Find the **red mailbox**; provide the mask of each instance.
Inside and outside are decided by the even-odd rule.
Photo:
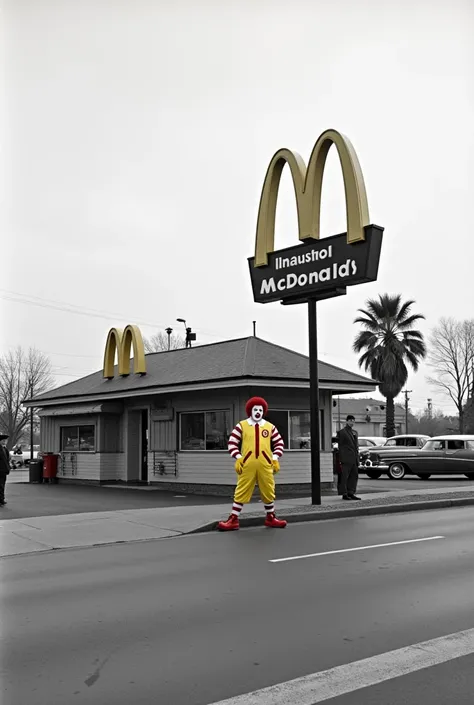
[[[50,454],[45,454],[43,457],[43,479],[53,479],[57,477],[58,463],[58,455]]]

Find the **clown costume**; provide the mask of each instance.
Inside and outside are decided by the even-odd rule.
[[[279,459],[283,455],[284,445],[282,437],[274,425],[263,419],[268,410],[268,403],[261,397],[253,397],[246,403],[246,411],[248,418],[237,424],[231,433],[228,443],[228,450],[235,462],[235,469],[238,479],[231,513],[227,521],[218,522],[218,529],[222,531],[239,530],[239,516],[244,504],[250,502],[256,484],[258,484],[260,494],[266,513],[265,526],[275,528],[285,528],[288,522],[276,518],[274,505],[275,495],[275,483],[274,474],[280,470]]]

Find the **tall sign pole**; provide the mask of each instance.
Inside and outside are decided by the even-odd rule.
[[[317,140],[307,166],[300,155],[288,149],[279,149],[269,163],[262,190],[257,223],[254,257],[248,258],[254,302],[267,303],[278,301],[285,305],[308,303],[309,348],[310,414],[312,504],[321,504],[320,420],[317,345],[317,302],[323,300],[346,294],[348,286],[376,281],[384,228],[370,223],[366,192],[362,172],[356,153],[349,139],[335,130],[326,130]],[[327,154],[332,144],[336,147],[342,168],[346,200],[347,232],[320,239],[320,216],[322,183]],[[294,185],[298,217],[299,244],[279,251],[274,249],[274,236],[277,200],[281,176],[285,163],[289,167]]]
[[[408,431],[409,425],[409,407],[408,403],[410,399],[408,395],[413,390],[406,390],[403,392],[405,396],[405,433],[408,434],[409,430]]]
[[[34,455],[33,457],[34,431],[34,410],[32,406],[30,409],[30,460],[32,463]]]
[[[318,369],[317,346],[317,300],[311,297],[308,301],[309,345],[309,365],[310,387],[310,420],[311,450],[311,490],[312,504],[317,505],[321,505],[321,488],[320,437],[319,384]]]

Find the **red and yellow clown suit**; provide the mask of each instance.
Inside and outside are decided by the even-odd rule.
[[[280,470],[279,459],[283,455],[284,445],[282,437],[275,426],[263,418],[268,410],[268,403],[261,397],[253,397],[246,404],[247,419],[242,421],[236,425],[231,434],[228,443],[229,454],[235,459],[235,467],[238,477],[231,514],[228,520],[218,523],[218,529],[223,531],[239,529],[239,516],[244,504],[250,502],[256,484],[258,484],[260,494],[266,513],[265,526],[275,528],[284,528],[288,522],[276,518],[274,505],[275,495],[275,483],[274,474]]]

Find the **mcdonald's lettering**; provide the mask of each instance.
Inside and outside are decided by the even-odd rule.
[[[111,379],[114,377],[115,364],[115,357],[117,352],[118,372],[119,376],[128,376],[130,372],[132,346],[133,348],[133,361],[135,374],[146,374],[146,364],[143,339],[139,327],[132,325],[128,325],[124,330],[117,328],[110,329],[107,339],[105,348],[103,374],[104,378]]]
[[[303,287],[321,282],[328,282],[332,280],[340,279],[357,274],[357,265],[355,261],[348,259],[344,264],[340,265],[334,263],[332,267],[328,267],[320,270],[307,273],[304,272],[298,275],[294,273],[288,274],[286,276],[276,280],[273,276],[263,279],[260,288],[260,295],[275,293],[277,289],[280,292],[292,289],[296,286]]]
[[[248,259],[255,301],[264,303],[280,299],[284,304],[291,297],[297,303],[313,298],[330,298],[330,290],[376,280],[382,240],[383,228],[370,224],[366,191],[361,168],[355,151],[349,139],[335,130],[326,130],[317,140],[310,157],[307,168],[300,155],[287,149],[279,149],[270,162],[263,184],[258,214],[254,257]],[[333,143],[337,150],[341,165],[345,191],[347,232],[320,240],[320,219],[322,180],[328,152]],[[274,241],[276,208],[282,171],[286,163],[289,167],[293,182],[297,208],[299,245],[275,252]],[[282,277],[282,269],[289,271]]]

